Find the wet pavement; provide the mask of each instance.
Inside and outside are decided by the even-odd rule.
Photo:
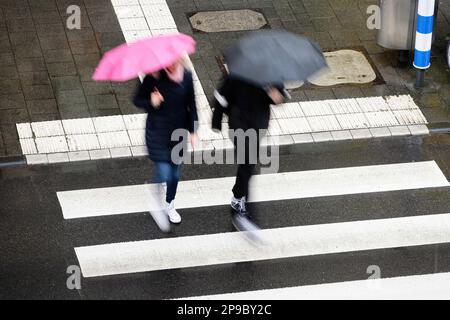
[[[345,281],[367,279],[366,268],[371,265],[380,265],[383,278],[450,271],[450,245],[442,244],[354,252],[190,268],[81,279],[81,290],[69,290],[66,286],[68,266],[80,264],[74,251],[75,247],[112,243],[233,232],[228,205],[180,210],[184,221],[168,236],[159,231],[148,213],[143,212],[130,214],[69,220],[64,220],[56,193],[61,191],[142,184],[152,173],[153,167],[146,158],[136,159],[108,160],[73,164],[21,167],[1,169],[0,216],[0,254],[2,258],[0,265],[0,298],[87,299],[162,299]],[[450,208],[450,188],[434,188],[265,202],[255,204],[256,221],[263,229],[331,223],[448,213]],[[280,172],[301,171],[435,160],[446,179],[450,180],[450,137],[446,135],[432,135],[425,137],[396,138],[324,144],[307,147],[288,146],[280,151]],[[232,165],[187,165],[183,167],[182,180],[214,178],[233,176],[236,168]]]
[[[448,243],[237,263],[81,279],[81,290],[67,289],[67,267],[80,264],[73,248],[114,243],[215,234],[233,231],[229,206],[182,209],[183,222],[169,235],[161,234],[147,212],[65,220],[56,192],[143,184],[152,174],[154,168],[147,158],[114,159],[36,166],[21,166],[18,156],[22,154],[16,128],[16,123],[138,113],[130,98],[136,86],[136,81],[122,84],[92,82],[91,76],[103,53],[126,41],[110,0],[0,0],[0,158],[15,162],[15,167],[0,169],[0,298],[26,299],[163,299],[368,279],[367,268],[372,265],[380,266],[383,278],[423,274],[450,272],[450,247]],[[411,94],[432,127],[441,125],[446,127],[450,121],[450,73],[446,70],[444,56],[445,38],[450,32],[450,2],[441,1],[431,65],[426,75],[426,88],[414,89],[415,69],[398,67],[396,53],[375,45],[376,32],[366,28],[366,8],[379,1],[327,0],[166,0],[179,31],[192,35],[198,43],[197,53],[192,56],[192,62],[208,99],[223,75],[217,59],[226,47],[246,33],[242,31],[205,33],[194,30],[188,20],[195,12],[244,9],[251,9],[263,15],[269,28],[281,28],[316,39],[325,50],[363,47],[386,83],[373,85],[345,85],[329,88],[301,88],[292,92],[293,101],[305,101],[405,94]],[[450,191],[448,187],[431,188],[284,200],[253,204],[255,220],[263,229],[279,228],[419,216],[433,214],[450,213]],[[450,181],[450,135],[432,134],[425,136],[394,137],[281,146],[280,172],[303,171],[425,161],[435,161],[446,178]],[[232,165],[190,165],[183,168],[182,181],[234,176],[236,168]],[[68,4],[80,5],[82,21],[81,30],[69,30],[65,27]]]
[[[0,4],[0,124],[0,157],[22,154],[15,126],[16,123],[137,113],[137,109],[131,103],[130,98],[136,85],[134,81],[125,84],[95,83],[90,79],[93,71],[103,53],[125,41],[119,22],[110,0],[92,1],[72,1],[60,0],[22,1],[2,0]],[[431,67],[427,73],[427,86],[417,91],[413,86],[415,79],[415,70],[411,68],[402,69],[397,66],[397,53],[379,47],[375,42],[376,32],[366,27],[368,5],[377,4],[377,0],[354,1],[332,0],[309,1],[293,0],[260,0],[226,1],[168,0],[167,3],[179,31],[192,35],[198,43],[198,50],[192,60],[206,95],[211,99],[213,91],[222,75],[217,58],[227,46],[243,35],[246,31],[219,32],[209,33],[194,31],[188,19],[194,12],[203,11],[252,9],[263,14],[270,28],[281,28],[313,38],[326,50],[356,47],[364,47],[386,83],[381,85],[357,86],[345,85],[334,88],[301,89],[293,92],[293,101],[303,101],[411,93],[430,124],[449,122],[450,88],[450,76],[444,61],[445,38],[450,32],[450,8],[447,2],[441,1]],[[65,12],[69,4],[79,5],[81,9],[81,30],[68,30],[65,25],[69,15]]]

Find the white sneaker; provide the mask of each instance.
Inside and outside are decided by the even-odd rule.
[[[167,205],[167,211],[169,218],[170,222],[177,224],[181,223],[181,217],[177,211],[175,209],[174,205],[174,201],[173,201],[169,204],[168,202]]]
[[[161,184],[155,185],[149,185],[148,182],[145,191],[145,198],[147,202],[148,209],[153,219],[160,229],[162,231],[166,233],[170,232],[171,228],[166,209],[163,205],[163,193],[164,189]]]

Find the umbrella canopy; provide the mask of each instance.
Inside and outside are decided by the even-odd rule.
[[[308,39],[283,30],[263,30],[254,32],[241,40],[231,47],[226,50],[225,57],[231,76],[237,77],[261,86],[276,84],[282,84],[286,82],[297,81],[304,81],[311,76],[328,66],[319,46]]]
[[[176,34],[165,35],[145,39],[129,44],[124,44],[107,52],[100,62],[93,76],[93,80],[100,81],[127,81],[136,78],[142,73],[150,73],[158,71],[172,64],[185,54],[191,54],[195,52],[195,41],[188,35],[178,33]]]

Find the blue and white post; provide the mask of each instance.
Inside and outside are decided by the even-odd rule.
[[[418,14],[416,36],[415,46],[414,63],[413,62],[414,67],[418,69],[416,87],[423,87],[424,83],[425,70],[430,67],[430,61],[432,41],[434,21],[435,5],[435,0],[419,0],[418,5]]]

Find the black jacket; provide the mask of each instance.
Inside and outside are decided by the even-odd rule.
[[[150,160],[159,161],[171,162],[171,152],[173,147],[178,144],[181,140],[171,141],[171,137],[174,130],[179,129],[185,129],[192,133],[196,131],[195,124],[198,120],[194,89],[192,75],[189,71],[185,71],[184,80],[179,84],[174,82],[168,78],[166,72],[162,70],[158,79],[150,75],[146,76],[143,82],[138,88],[133,101],[137,107],[145,109],[148,114],[146,126],[146,143],[148,148]],[[159,108],[152,107],[150,96],[156,87],[159,91],[164,99]]]
[[[274,103],[265,90],[262,88],[236,78],[226,77],[221,86],[215,93],[214,114],[213,112],[212,129],[221,130],[221,125],[223,114],[227,114],[229,118],[229,127],[234,130],[239,129],[247,130],[251,128],[256,130],[267,129],[269,125],[270,115],[270,105]],[[279,88],[281,92],[284,92],[284,88]]]

